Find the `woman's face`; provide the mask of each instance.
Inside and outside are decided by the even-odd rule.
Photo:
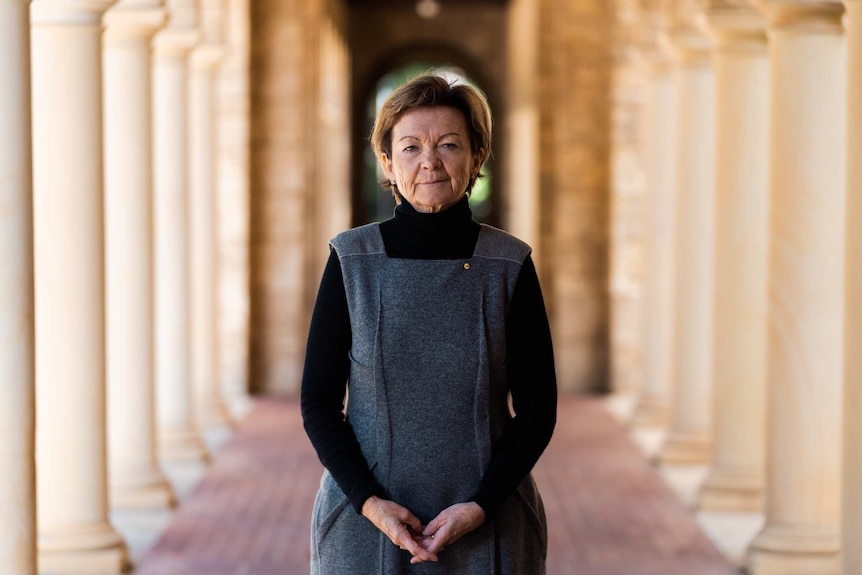
[[[392,132],[392,152],[391,157],[381,153],[380,161],[389,180],[395,182],[401,195],[419,212],[440,212],[457,203],[464,195],[470,178],[479,172],[484,154],[484,149],[473,155],[463,113],[454,108],[438,106],[416,108],[404,114],[394,126]]]

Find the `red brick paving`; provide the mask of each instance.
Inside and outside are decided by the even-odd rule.
[[[549,526],[549,554],[548,575],[731,575],[736,572],[725,562],[697,526],[693,518],[627,438],[625,431],[610,417],[596,399],[561,397],[556,434],[534,473],[545,503]],[[304,575],[308,574],[308,531],[312,504],[322,468],[304,434],[296,402],[262,398],[217,456],[209,471],[177,513],[155,546],[144,557],[134,575]]]

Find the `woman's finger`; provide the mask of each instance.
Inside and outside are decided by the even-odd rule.
[[[479,527],[485,520],[484,511],[476,504],[471,502],[454,505],[444,510],[427,525],[422,534],[427,537],[425,548],[429,552],[437,554],[446,546],[453,544],[461,537]]]
[[[424,561],[437,561],[438,559],[435,553],[431,552],[419,545],[407,528],[404,524],[400,524],[395,533],[391,534],[387,534],[393,542],[402,549],[411,553],[414,557]]]
[[[372,496],[363,507],[362,513],[399,548],[406,550],[423,561],[437,561],[436,554],[428,551],[417,543],[412,533],[421,533],[422,525],[418,518],[407,509],[392,501],[382,499]]]

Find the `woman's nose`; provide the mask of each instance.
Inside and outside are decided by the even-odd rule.
[[[437,168],[440,162],[440,158],[437,152],[435,147],[431,149],[427,149],[423,152],[421,160],[423,168],[432,169]]]

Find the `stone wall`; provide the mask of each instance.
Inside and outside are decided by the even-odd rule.
[[[337,37],[343,37],[339,0],[256,0],[252,5],[251,99],[252,111],[251,148],[252,207],[251,222],[251,376],[254,390],[295,394],[299,389],[308,324],[321,268],[321,251],[310,248],[320,242],[322,222],[328,215],[317,196],[322,182],[343,188],[347,185],[321,179],[326,162],[318,162],[321,106],[321,31],[329,30],[328,46],[338,45]],[[342,152],[335,154],[330,165],[347,169],[343,144]],[[340,96],[327,91],[326,101]],[[340,83],[333,90],[345,89]]]
[[[607,387],[609,372],[609,299],[608,295],[610,198],[609,193],[610,132],[613,18],[612,3],[602,0],[541,0],[539,77],[541,110],[540,138],[541,200],[541,245],[543,262],[541,277],[550,313],[557,360],[558,379],[562,389],[582,391],[598,390]]]

